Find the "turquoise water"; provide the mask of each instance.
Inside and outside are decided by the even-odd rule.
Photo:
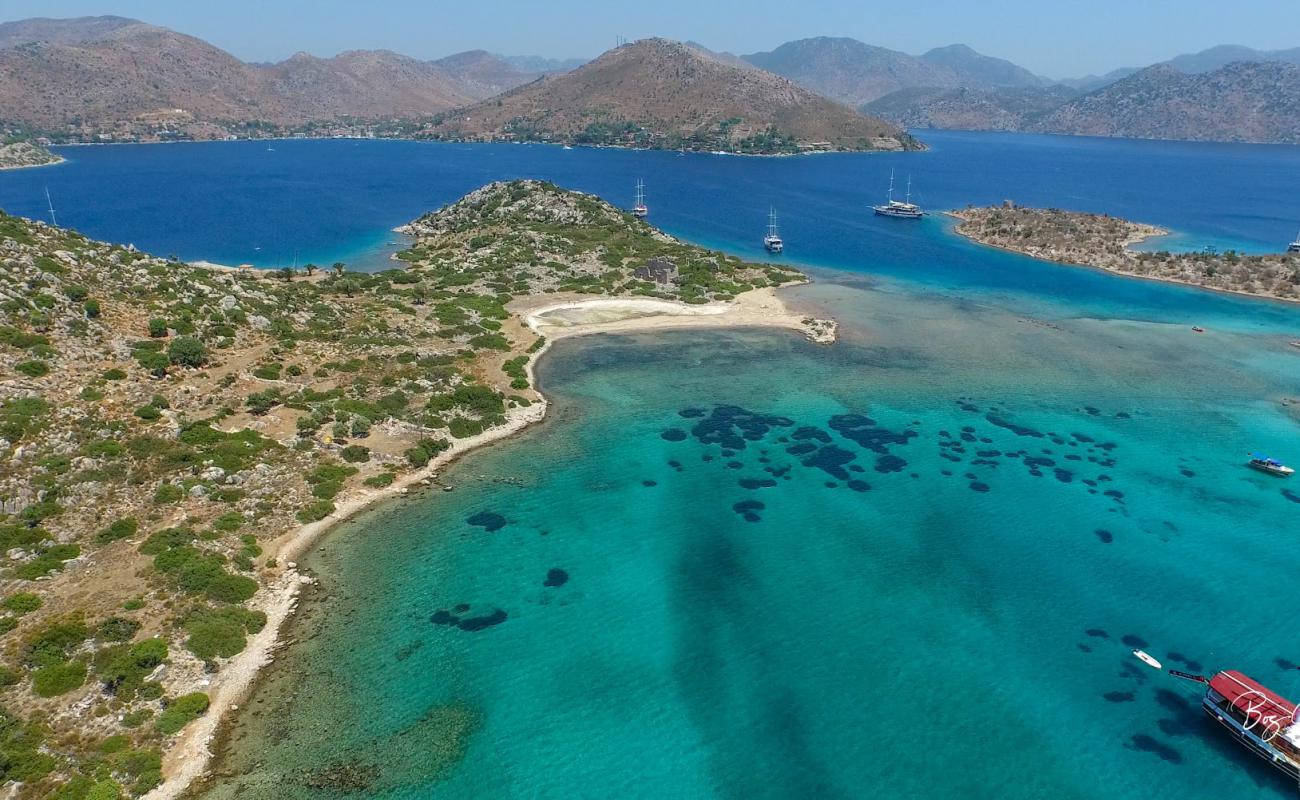
[[[1296,447],[1296,423],[1275,401],[1296,386],[1300,357],[1265,335],[1213,331],[1199,337],[1180,325],[1059,315],[1027,301],[1012,309],[944,293],[898,293],[841,273],[795,293],[810,310],[835,312],[846,337],[829,349],[780,333],[747,331],[566,340],[543,362],[543,387],[557,402],[549,421],[513,443],[470,456],[446,476],[458,489],[388,506],[345,527],[306,562],[321,576],[324,599],[294,630],[300,639],[236,732],[217,797],[334,796],[311,786],[326,768],[368,769],[356,797],[915,797],[1086,798],[1289,796],[1293,790],[1226,739],[1198,711],[1195,687],[1143,667],[1128,652],[1141,645],[1171,666],[1195,671],[1238,667],[1288,693],[1300,690],[1293,623],[1284,608],[1300,558],[1296,505],[1279,482],[1242,468],[1243,452],[1261,442]],[[500,609],[506,620],[478,630],[434,623],[437,612],[484,622]],[[504,518],[496,531],[468,522],[480,513]],[[725,440],[743,428],[709,423],[744,421],[755,439]],[[568,582],[543,586],[557,568]]]
[[[1043,264],[960,241],[940,217],[909,226],[863,216],[861,206],[893,166],[908,165],[936,207],[1003,199],[1106,211],[1164,224],[1188,236],[1261,248],[1292,233],[1300,150],[943,134],[915,161],[876,156],[755,159],[518,147],[463,148],[402,143],[278,143],[273,154],[232,145],[85,149],[64,167],[0,176],[0,203],[11,211],[47,179],[74,223],[95,235],[214,260],[239,260],[265,231],[282,231],[299,254],[374,252],[385,228],[495,176],[540,175],[614,198],[640,174],[663,192],[651,203],[656,222],[697,242],[753,255],[770,197],[778,197],[794,258],[816,266],[817,283],[790,293],[800,307],[841,320],[841,342],[821,348],[784,332],[742,331],[603,337],[560,342],[541,364],[541,383],[556,404],[547,421],[514,441],[467,457],[445,476],[457,488],[384,506],[343,527],[305,560],[321,583],[263,689],[237,721],[212,797],[749,797],[1090,798],[1288,796],[1295,790],[1201,719],[1195,687],[1144,667],[1128,654],[1135,645],[1188,671],[1240,668],[1291,696],[1300,695],[1300,658],[1288,604],[1300,558],[1300,487],[1245,470],[1245,451],[1260,447],[1299,461],[1298,417],[1281,404],[1300,390],[1300,309]],[[164,209],[159,186],[185,200]]]

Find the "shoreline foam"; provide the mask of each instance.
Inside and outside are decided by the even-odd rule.
[[[412,486],[429,485],[440,471],[468,452],[518,434],[545,418],[550,402],[544,396],[530,405],[506,410],[506,423],[470,437],[452,440],[451,447],[431,460],[425,468],[409,473],[383,489],[365,489],[343,501],[330,516],[295,529],[275,542],[274,556],[282,572],[262,590],[253,606],[267,614],[267,624],[215,675],[208,689],[210,704],[207,712],[187,726],[164,754],[164,781],[144,796],[148,800],[174,800],[181,797],[210,770],[217,755],[212,751],[231,715],[251,695],[264,668],[274,661],[274,652],[282,645],[281,632],[295,611],[300,591],[313,580],[298,570],[293,560],[340,524],[383,501],[407,494]],[[810,341],[833,343],[837,329],[833,321],[815,320],[792,313],[772,288],[747,291],[731,303],[697,306],[649,298],[577,298],[558,302],[554,294],[524,298],[514,310],[530,328],[546,337],[543,346],[529,356],[524,368],[530,384],[536,386],[536,366],[557,339],[583,335],[694,328],[743,327],[767,327],[801,331]],[[533,325],[533,318],[558,310],[596,311],[631,308],[652,313],[608,322],[581,322],[565,326]]]

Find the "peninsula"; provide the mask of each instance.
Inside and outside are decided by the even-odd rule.
[[[1300,300],[1300,257],[1293,255],[1243,255],[1232,251],[1202,252],[1134,251],[1131,245],[1170,233],[1162,228],[1103,215],[1050,209],[1031,209],[1008,203],[994,207],[971,207],[949,213],[960,221],[955,231],[975,241],[1048,261],[1091,267],[1123,275],[1183,284],[1196,287],[1283,300]]]
[[[0,143],[0,170],[15,169],[55,164],[64,161],[62,157],[55,155],[45,148],[24,140]]]
[[[399,268],[369,275],[311,266],[297,272],[203,267],[154,257],[29,220],[0,214],[0,299],[6,312],[0,336],[0,686],[0,780],[16,786],[15,797],[177,796],[204,771],[220,716],[242,700],[272,650],[304,580],[293,560],[321,531],[372,502],[435,480],[437,470],[468,449],[509,435],[544,416],[547,401],[534,388],[533,365],[553,335],[692,325],[763,325],[802,330],[811,340],[833,339],[834,324],[787,312],[773,289],[807,280],[790,267],[750,263],[678,241],[598,199],[536,181],[492,184],[406,227],[417,238]]]

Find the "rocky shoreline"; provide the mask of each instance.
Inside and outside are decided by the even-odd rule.
[[[48,166],[64,162],[64,158],[55,154],[44,148],[25,141],[18,141],[7,144],[0,144],[0,170],[20,169],[43,166]]]
[[[1009,203],[993,207],[971,207],[947,213],[958,220],[955,232],[979,243],[1053,262],[1094,268],[1117,274],[1275,300],[1300,301],[1300,258],[1289,254],[1245,255],[1234,252],[1201,252],[1137,251],[1130,248],[1144,241],[1169,234],[1164,228],[1104,215],[1049,209],[1028,208]]]

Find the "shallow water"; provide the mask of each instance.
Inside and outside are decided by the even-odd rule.
[[[1289,583],[1300,562],[1300,488],[1244,469],[1245,451],[1261,447],[1300,461],[1297,421],[1280,403],[1300,390],[1300,309],[1035,262],[953,238],[942,218],[910,225],[863,216],[863,200],[893,165],[915,170],[932,206],[1014,199],[1117,213],[1166,225],[1189,237],[1259,248],[1291,233],[1300,150],[940,134],[924,156],[749,159],[517,147],[464,148],[396,143],[279,143],[271,155],[234,145],[91,149],[47,173],[79,227],[123,242],[157,235],[187,256],[240,261],[275,209],[304,252],[336,253],[494,176],[540,175],[614,198],[638,175],[655,175],[654,221],[692,240],[756,257],[769,195],[784,209],[791,258],[821,266],[815,284],[791,292],[802,309],[841,320],[841,342],[817,347],[785,331],[700,331],[563,340],[540,365],[554,414],[516,441],[468,456],[445,476],[458,489],[386,505],[343,527],[305,560],[322,584],[263,689],[239,718],[213,797],[910,797],[1087,798],[1291,796],[1292,789],[1201,718],[1195,688],[1142,666],[1128,652],[1141,646],[1170,666],[1196,672],[1237,667],[1292,696],[1300,695]],[[194,175],[221,175],[220,208],[197,201],[190,225],[153,226],[152,187],[172,184],[185,199],[204,192]],[[0,177],[6,208],[42,179]],[[283,153],[288,164],[265,171],[253,160]],[[113,190],[117,215],[89,201]]]
[[[348,766],[366,775],[359,797],[447,797],[1143,797],[1289,796],[1290,789],[1201,718],[1195,688],[1142,666],[1128,652],[1140,646],[1176,669],[1240,668],[1286,692],[1299,688],[1286,662],[1300,661],[1290,620],[1277,609],[1300,558],[1296,507],[1279,482],[1241,467],[1247,448],[1296,442],[1296,424],[1273,401],[1296,386],[1300,358],[1270,337],[1244,333],[1191,334],[1183,325],[1053,315],[1028,300],[1015,309],[941,293],[904,293],[825,273],[817,285],[796,291],[801,305],[840,318],[845,339],[823,348],[784,333],[744,331],[601,337],[561,342],[543,364],[544,389],[557,400],[554,416],[518,441],[471,456],[448,474],[457,489],[383,508],[349,525],[307,560],[329,597],[297,629],[312,638],[292,649],[253,714],[242,718],[217,797],[317,796],[322,768]],[[452,756],[435,764],[391,755],[414,740]]]

